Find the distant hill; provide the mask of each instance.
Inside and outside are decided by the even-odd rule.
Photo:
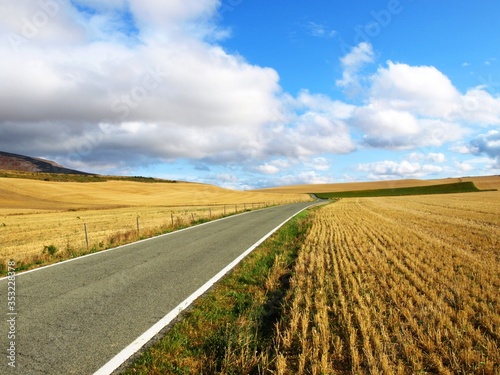
[[[92,174],[76,170],[66,168],[52,161],[48,160],[10,153],[0,151],[0,170],[4,170],[26,172],[38,172],[42,173],[65,174],[88,175],[92,175]]]
[[[479,190],[500,189],[500,176],[496,175],[494,176],[485,176],[471,177],[451,178],[428,180],[411,179],[393,180],[386,180],[366,182],[338,183],[283,186],[254,190],[256,191],[272,193],[330,193],[358,191],[388,189],[409,188],[448,184],[453,184],[472,181]]]

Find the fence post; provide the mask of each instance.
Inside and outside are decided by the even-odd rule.
[[[174,225],[174,216],[172,212],[171,214],[171,218],[172,228]]]
[[[139,221],[139,217],[138,215],[136,220],[137,224],[137,231],[139,234],[140,228]]]
[[[87,228],[86,223],[84,223],[84,229],[86,242],[87,250],[89,249],[89,242]]]
[[[210,206],[209,211],[209,218],[212,219],[212,211]]]

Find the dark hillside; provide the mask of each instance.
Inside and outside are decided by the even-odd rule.
[[[42,159],[0,151],[0,170],[5,170],[27,172],[33,172],[61,174],[91,175],[92,174],[80,171],[66,168],[52,161],[48,160]]]

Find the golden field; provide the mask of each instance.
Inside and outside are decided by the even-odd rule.
[[[276,326],[276,345],[275,374],[417,374],[422,373],[457,374],[500,374],[500,192],[486,192],[455,195],[344,199],[314,211],[310,231],[299,253],[285,304],[288,317]]]
[[[45,246],[54,245],[61,256],[61,250],[65,251],[64,256],[73,256],[86,248],[84,225],[86,223],[89,237],[90,248],[100,249],[157,233],[172,227],[172,217],[176,226],[186,225],[193,221],[204,218],[215,217],[235,212],[270,205],[290,202],[312,200],[308,195],[234,191],[208,185],[181,182],[173,183],[147,183],[124,181],[115,181],[84,183],[72,182],[52,182],[14,178],[0,178],[0,236],[1,240],[0,259],[3,263],[11,258],[17,261],[46,262],[47,255],[41,256]],[[137,217],[139,217],[140,232],[137,236]]]
[[[453,178],[429,180],[408,179],[383,181],[324,184],[304,185],[298,185],[277,187],[257,190],[263,192],[288,193],[318,193],[337,192],[352,191],[369,190],[388,189],[412,187],[427,186],[472,181],[479,190],[496,189],[500,189],[500,176],[486,176],[484,177],[475,177]]]

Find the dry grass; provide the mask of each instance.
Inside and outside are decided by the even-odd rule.
[[[287,299],[288,318],[277,325],[276,374],[329,374],[338,373],[405,374],[428,373],[453,374],[500,374],[500,366],[500,192],[461,195],[383,198],[345,199],[321,209],[314,215],[312,228],[299,254]]]
[[[500,176],[486,176],[488,177],[454,178],[434,180],[423,180],[413,179],[367,182],[345,183],[326,184],[304,185],[287,186],[257,190],[263,192],[288,193],[314,193],[337,192],[351,191],[370,190],[387,189],[426,186],[472,181],[480,190],[495,189],[500,189]]]
[[[93,183],[53,182],[19,179],[0,178],[0,236],[2,243],[0,250],[0,264],[10,259],[26,263],[46,263],[51,259],[45,254],[41,254],[45,246],[54,245],[58,250],[59,257],[68,257],[78,255],[86,250],[86,243],[83,224],[87,225],[90,249],[99,250],[163,232],[170,229],[236,212],[276,204],[309,200],[310,196],[297,194],[280,194],[234,191],[207,185],[191,183],[145,183],[122,181],[97,182]],[[140,230],[137,234],[137,217],[139,217]]]
[[[285,194],[235,191],[208,185],[182,182],[176,183],[146,183],[122,181],[112,181],[92,183],[64,182],[50,182],[33,180],[0,178],[0,215],[6,210],[13,212],[56,211],[72,209],[95,209],[125,207],[142,207],[184,205],[228,204],[274,201],[304,200],[310,198],[300,194]]]
[[[274,345],[272,336],[275,323],[281,316],[281,302],[286,292],[291,270],[298,251],[308,229],[308,222],[304,212],[287,223],[247,257],[228,275],[202,297],[195,301],[193,305],[163,338],[146,350],[124,374],[142,374],[146,375],[163,374],[227,374],[267,374],[274,366]]]

